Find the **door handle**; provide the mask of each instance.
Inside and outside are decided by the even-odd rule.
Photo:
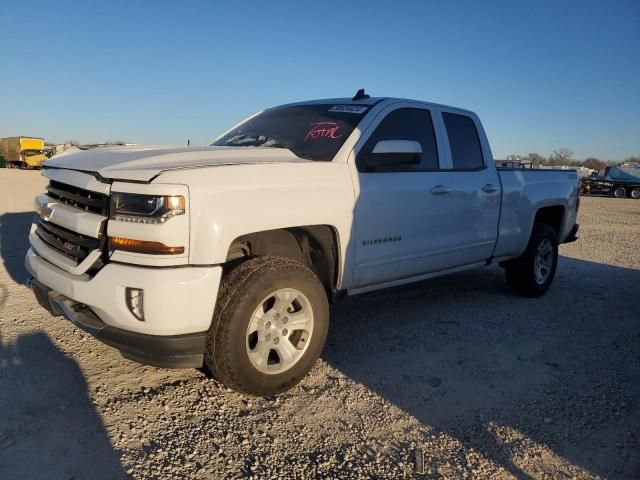
[[[430,193],[434,195],[441,195],[450,193],[451,190],[447,187],[442,185],[435,185],[430,189]]]
[[[487,193],[491,193],[495,192],[499,190],[499,187],[495,185],[491,184],[487,184],[482,187],[482,190]]]

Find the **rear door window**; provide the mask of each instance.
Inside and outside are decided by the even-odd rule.
[[[450,145],[452,160],[454,169],[461,170],[471,170],[483,168],[484,164],[480,140],[473,120],[468,116],[443,112],[442,114],[446,129]]]

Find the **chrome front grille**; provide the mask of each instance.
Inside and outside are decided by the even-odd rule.
[[[47,194],[50,198],[74,207],[96,214],[107,216],[109,207],[109,198],[106,194],[91,191],[59,182],[51,179],[47,189]]]
[[[64,255],[72,259],[79,264],[93,251],[102,247],[100,239],[82,235],[41,219],[37,221],[36,235],[51,248]]]
[[[110,185],[99,181],[93,176],[83,172],[45,168],[42,174],[50,180],[46,188],[47,192],[36,196],[34,204],[37,214],[32,225],[29,237],[30,244],[34,253],[55,266],[73,275],[93,275],[107,262],[106,239],[107,220],[110,206]]]

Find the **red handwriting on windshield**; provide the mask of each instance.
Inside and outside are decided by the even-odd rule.
[[[317,123],[311,124],[312,128],[307,134],[305,138],[305,143],[309,139],[316,139],[322,137],[332,139],[336,139],[341,137],[343,135],[337,135],[337,132],[340,127],[337,123],[333,122],[321,122]]]

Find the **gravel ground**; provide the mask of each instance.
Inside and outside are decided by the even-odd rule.
[[[44,182],[37,172],[0,170],[0,449],[0,478],[92,479],[125,478],[500,478],[640,478],[640,310],[638,292],[640,276],[640,201],[590,197],[582,199],[580,241],[562,247],[558,275],[549,293],[541,299],[520,299],[507,291],[500,267],[472,271],[409,286],[354,297],[332,306],[332,326],[326,350],[309,377],[290,392],[274,399],[246,398],[222,388],[200,371],[155,369],[130,362],[62,319],[54,319],[41,309],[26,286],[22,264],[33,196],[44,190]],[[415,470],[416,451],[424,454],[424,475]]]

